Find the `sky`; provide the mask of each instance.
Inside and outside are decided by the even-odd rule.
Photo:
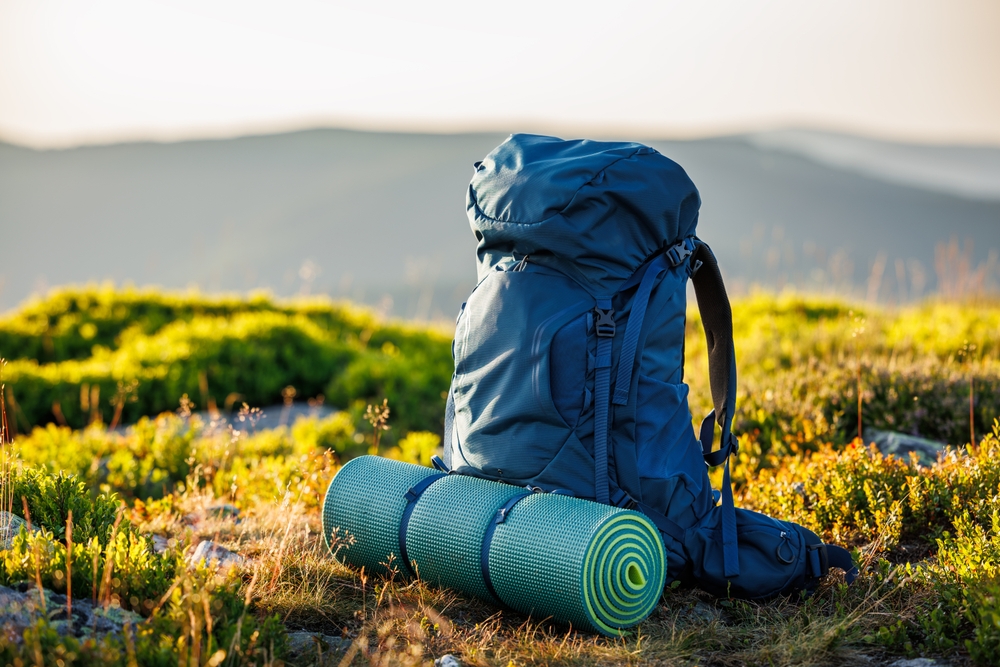
[[[176,0],[0,0],[0,139],[41,148],[133,140],[168,140],[259,133],[318,126],[445,132],[474,130],[531,131],[678,138],[789,127],[809,127],[912,142],[1000,145],[1000,3],[995,0],[749,0],[552,2],[541,0],[491,2]]]

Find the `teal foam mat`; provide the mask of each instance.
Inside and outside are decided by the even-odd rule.
[[[581,628],[612,635],[643,620],[652,612],[663,590],[666,573],[666,555],[657,529],[642,514],[580,499],[552,494],[531,494],[518,501],[501,522],[496,523],[497,511],[509,500],[526,493],[526,489],[466,476],[450,475],[433,482],[414,504],[406,530],[406,550],[413,568],[423,580],[540,618],[549,618]],[[384,574],[391,562],[401,573],[399,529],[407,504],[406,492],[425,478],[438,473],[432,469],[366,455],[348,462],[333,479],[323,504],[323,536],[350,534],[355,543],[337,550],[337,557],[348,564]],[[498,601],[485,583],[481,561],[483,541],[493,527],[486,558],[489,576]]]

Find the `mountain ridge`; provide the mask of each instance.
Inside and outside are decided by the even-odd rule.
[[[167,143],[147,142],[39,150],[0,143],[0,226],[4,239],[0,311],[9,310],[33,292],[58,284],[106,280],[180,288],[195,284],[208,291],[270,289],[277,294],[324,293],[375,305],[393,316],[448,319],[475,284],[474,241],[465,216],[465,195],[473,164],[507,136],[499,133],[459,134],[394,133],[317,129],[270,135]],[[734,291],[756,285],[840,290],[865,295],[872,290],[872,269],[883,266],[874,298],[905,301],[937,288],[934,254],[953,237],[973,244],[964,254],[973,268],[986,268],[986,280],[996,281],[989,263],[1000,249],[1000,201],[967,197],[912,183],[894,183],[849,166],[831,166],[802,148],[741,135],[708,139],[646,142],[683,165],[700,189],[703,201],[701,234],[713,247]]]

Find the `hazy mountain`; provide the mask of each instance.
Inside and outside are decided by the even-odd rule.
[[[324,129],[277,135],[166,144],[144,143],[39,151],[0,143],[0,311],[12,308],[33,292],[54,285],[106,279],[181,288],[195,284],[208,291],[266,288],[284,296],[309,290],[379,304],[402,317],[450,317],[475,283],[474,241],[465,216],[465,194],[474,163],[505,137],[500,134],[437,135],[370,133]],[[796,132],[688,141],[649,142],[685,167],[703,193],[700,235],[714,247],[734,292],[754,284],[846,289],[888,300],[913,297],[938,287],[938,268],[951,284],[963,278],[963,264],[983,270],[982,282],[997,281],[996,256],[1000,249],[1000,189],[991,165],[1000,164],[1000,149],[947,149],[892,144],[848,137]],[[963,246],[940,254],[935,268],[935,248],[955,237]]]
[[[989,146],[939,146],[909,145],[832,133],[789,129],[759,133],[748,136],[750,143],[766,150],[776,150],[806,157],[823,164],[855,171],[888,182],[928,189],[975,199],[1000,200],[1000,148]]]

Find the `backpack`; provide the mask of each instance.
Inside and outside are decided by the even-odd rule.
[[[844,569],[850,582],[857,572],[846,550],[826,544],[805,527],[734,507],[728,460],[739,448],[731,427],[735,407],[736,373],[731,310],[719,268],[711,249],[695,235],[700,203],[699,192],[681,167],[652,148],[637,143],[603,142],[514,134],[477,164],[467,195],[468,217],[478,242],[478,284],[459,314],[452,350],[456,366],[447,400],[443,457],[434,462],[444,471],[501,481],[539,491],[566,494],[644,512],[659,528],[667,551],[668,581],[687,581],[717,595],[756,599],[813,588],[832,565]],[[687,283],[691,278],[707,336],[713,408],[694,435],[683,376]],[[721,491],[711,489],[707,466],[725,466]]]

